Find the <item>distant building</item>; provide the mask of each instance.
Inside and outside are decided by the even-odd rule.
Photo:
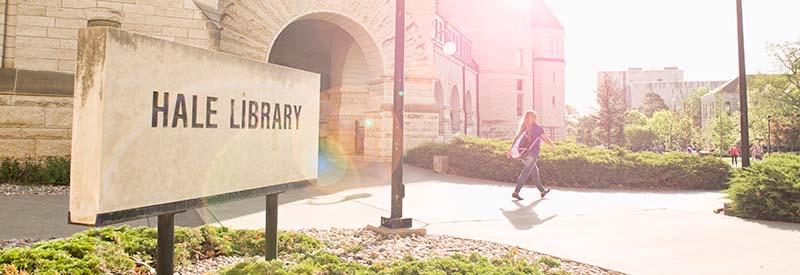
[[[645,95],[651,92],[658,94],[670,108],[677,110],[683,110],[683,100],[692,92],[700,88],[714,89],[726,83],[725,81],[685,81],[683,77],[683,71],[676,67],[666,67],[662,70],[644,70],[640,68],[631,68],[625,71],[607,71],[598,73],[598,86],[604,75],[608,75],[625,93],[626,101],[630,108],[634,109],[643,110]]]
[[[355,156],[378,160],[392,159],[392,111],[394,75],[395,1],[354,0],[296,1],[266,0],[198,0],[32,1],[0,0],[0,138],[0,158],[39,158],[70,154],[75,69],[77,65],[78,30],[89,25],[89,19],[104,19],[100,15],[117,14],[120,29],[210,50],[313,72],[321,75],[319,140],[322,153],[330,157]],[[512,138],[519,119],[525,110],[534,109],[540,113],[541,123],[549,134],[557,139],[564,136],[564,29],[542,0],[508,0],[496,1],[474,0],[407,0],[406,4],[404,109],[405,113],[404,148],[409,149],[426,142],[449,140],[460,135]],[[445,49],[451,42],[456,47]]]
[[[561,139],[566,135],[565,112],[564,74],[565,70],[564,47],[565,29],[543,0],[521,1],[449,0],[439,0],[439,12],[460,28],[473,41],[472,56],[479,65],[479,91],[481,136],[497,138],[513,138],[519,121],[526,109],[539,112],[540,122],[547,134],[556,139]],[[494,20],[477,20],[490,18]]]
[[[738,77],[731,80],[717,88],[712,90],[701,97],[701,123],[703,130],[710,126],[709,125],[710,121],[717,115],[718,110],[726,112],[729,115],[738,112],[739,108],[739,83]],[[722,108],[721,110],[717,108]]]

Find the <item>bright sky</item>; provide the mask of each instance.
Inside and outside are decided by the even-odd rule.
[[[611,70],[624,70],[630,67],[640,67],[648,69],[677,66],[684,70],[684,79],[689,80],[728,80],[738,75],[738,66],[735,0],[545,0],[548,5],[566,29],[565,47],[566,71],[566,103],[576,107],[582,113],[590,112],[595,104],[594,90],[598,71]],[[744,11],[746,66],[748,73],[775,72],[777,67],[767,52],[767,43],[800,39],[800,22],[796,19],[800,10],[800,0],[743,0]]]

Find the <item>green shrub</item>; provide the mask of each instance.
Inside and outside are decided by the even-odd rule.
[[[67,157],[48,157],[42,161],[31,159],[21,161],[10,159],[5,159],[0,162],[0,183],[33,184],[64,185],[68,185],[70,176],[70,159]]]
[[[732,179],[730,188],[726,192],[732,201],[731,208],[735,214],[741,217],[792,222],[800,222],[800,156],[793,154],[773,154],[759,162],[754,162],[749,169],[737,169]]]
[[[218,275],[240,275],[293,274],[343,274],[366,275],[402,275],[425,274],[437,275],[456,274],[518,275],[529,274],[545,274],[527,261],[510,258],[496,259],[491,260],[476,254],[469,256],[457,255],[447,258],[437,258],[425,260],[419,260],[410,258],[389,263],[378,263],[370,266],[349,262],[344,262],[334,255],[322,252],[308,256],[296,263],[289,264],[278,261],[253,260],[241,263],[220,271]],[[563,270],[560,274],[570,274]]]
[[[548,268],[557,268],[561,266],[561,262],[551,257],[547,256],[543,256],[538,259],[537,258],[537,263],[544,266]]]
[[[32,274],[105,274],[109,273],[120,274],[137,267],[137,262],[155,266],[157,246],[157,230],[147,227],[131,227],[123,226],[92,229],[77,233],[68,238],[38,243],[29,248],[16,248],[0,250],[0,266],[12,265],[21,272],[28,272]],[[175,227],[175,262],[179,265],[188,265],[195,261],[215,256],[250,256],[263,255],[266,249],[262,230],[233,230],[208,226],[196,228]],[[292,232],[279,232],[279,251],[282,256],[294,253],[304,253],[313,254],[322,248],[320,242],[300,233]],[[0,274],[6,275],[1,269]]]
[[[622,148],[602,149],[571,143],[559,143],[556,149],[543,148],[539,163],[541,177],[545,184],[555,186],[583,188],[678,189],[723,189],[727,183],[730,173],[730,166],[723,161],[714,157],[676,152],[660,154],[648,152],[631,152]],[[409,151],[405,161],[411,165],[426,168],[431,168],[433,155],[446,155],[450,157],[450,173],[470,177],[506,182],[514,182],[523,166],[519,160],[506,159],[505,154],[512,142],[472,137],[462,137],[445,144],[427,143]]]
[[[633,125],[625,125],[624,131],[626,146],[629,149],[636,152],[649,150],[657,144],[658,140],[658,136],[656,132],[649,128],[645,126]]]

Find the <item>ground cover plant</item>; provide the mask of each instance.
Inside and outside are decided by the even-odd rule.
[[[70,171],[70,159],[67,157],[49,157],[42,160],[26,159],[28,160],[3,159],[0,163],[0,183],[27,184],[65,185],[69,185]]]
[[[731,201],[731,210],[739,217],[793,222],[800,223],[800,156],[795,154],[774,154],[767,157],[762,161],[753,162],[750,168],[737,170],[732,179],[730,188],[726,191]]]
[[[52,275],[65,274],[78,275],[111,274],[148,274],[158,263],[153,262],[156,256],[157,232],[154,228],[121,226],[87,230],[67,238],[38,243],[28,248],[11,248],[0,251],[0,275]],[[279,260],[272,261],[252,260],[223,269],[218,273],[225,275],[252,274],[364,274],[566,274],[570,273],[559,268],[561,264],[558,260],[548,257],[541,257],[534,263],[511,255],[498,259],[489,259],[476,254],[470,256],[456,255],[448,258],[414,259],[409,256],[400,261],[368,265],[344,261],[335,255],[325,251],[322,243],[302,233],[290,232],[279,232]],[[196,261],[217,256],[242,256],[246,257],[263,255],[265,244],[262,230],[232,230],[220,227],[205,226],[196,228],[175,227],[175,260],[177,265],[188,265]]]
[[[241,263],[221,271],[216,275],[277,275],[300,274],[305,275],[328,274],[390,275],[411,275],[422,274],[441,275],[450,274],[501,275],[571,274],[563,270],[547,273],[544,271],[561,266],[559,261],[546,257],[534,264],[527,261],[508,257],[500,259],[488,259],[476,254],[468,256],[457,254],[447,258],[436,258],[425,260],[415,259],[407,256],[404,260],[390,263],[378,263],[369,266],[357,263],[344,262],[334,255],[324,252],[320,252],[314,255],[310,255],[297,259],[297,264],[289,265],[281,261],[273,261],[253,260]]]
[[[574,143],[560,142],[555,150],[544,148],[541,154],[539,164],[542,179],[546,185],[554,186],[584,188],[636,189],[664,189],[681,190],[704,189],[723,189],[729,180],[731,167],[721,160],[710,156],[703,156],[678,152],[670,152],[661,154],[649,152],[634,152],[621,148],[606,149],[590,147]],[[470,177],[506,182],[514,182],[522,167],[521,161],[506,159],[505,153],[511,145],[509,141],[470,137],[459,137],[447,143],[428,143],[409,150],[405,161],[411,165],[431,169],[434,154],[449,156],[450,173]]]
[[[0,275],[12,275],[12,270],[22,273],[55,275],[60,274],[85,275],[94,274],[119,274],[129,271],[141,271],[156,267],[157,230],[147,227],[131,227],[123,226],[86,230],[67,238],[38,243],[28,248],[11,248],[0,251],[0,268]],[[175,227],[175,260],[177,265],[187,265],[191,262],[216,256],[249,256],[262,255],[266,244],[261,230],[231,230],[219,227],[206,226],[195,228]],[[303,234],[291,232],[279,232],[279,249],[281,254],[310,254],[323,248],[321,243]]]

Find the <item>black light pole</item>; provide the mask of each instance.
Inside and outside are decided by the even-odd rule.
[[[748,108],[746,90],[747,92],[745,62],[743,29],[742,6],[742,0],[736,0],[737,14],[738,43],[739,65],[739,81],[740,103],[740,109],[741,147],[742,167],[750,167],[749,136],[748,113]]]
[[[768,145],[767,152],[768,154],[771,153],[772,149],[771,144],[771,115],[769,115],[767,116],[768,124]]]
[[[403,166],[404,104],[404,62],[405,22],[404,17],[405,11],[404,4],[404,0],[396,0],[395,35],[395,41],[393,105],[392,164],[391,187],[391,214],[389,218],[382,217],[381,221],[381,225],[389,228],[411,228],[412,222],[410,218],[402,218],[402,202],[405,192],[403,181]]]

